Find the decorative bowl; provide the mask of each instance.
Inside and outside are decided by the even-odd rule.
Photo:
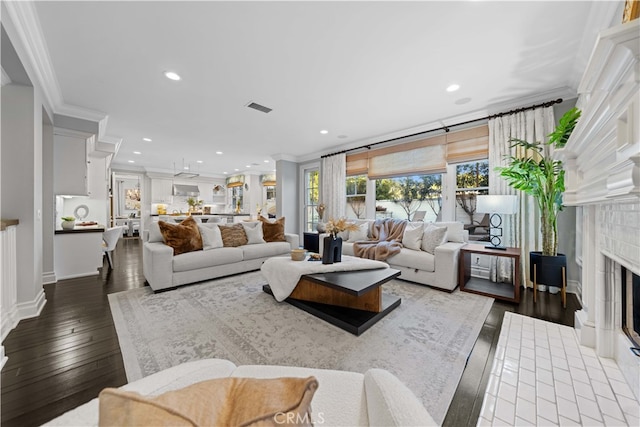
[[[304,249],[293,249],[291,252],[291,259],[294,261],[302,261],[305,259],[306,255],[306,250]]]

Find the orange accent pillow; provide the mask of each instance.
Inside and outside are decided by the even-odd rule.
[[[243,226],[239,223],[231,225],[219,225],[220,230],[224,247],[235,247],[244,245],[248,244],[247,236]]]
[[[262,223],[263,233],[263,237],[266,242],[286,242],[285,233],[285,217],[282,217],[272,222],[265,218],[261,216],[258,217]]]
[[[191,217],[189,217],[177,224],[173,224],[162,221],[157,221],[165,244],[173,248],[175,256],[184,253],[203,249],[202,239],[196,221]]]
[[[178,390],[170,391],[154,397],[146,397],[134,392],[130,392],[112,388],[106,388],[99,394],[99,426],[105,426],[228,426],[268,426],[291,425],[301,426],[312,425],[310,404],[318,385],[316,377],[300,378],[280,378],[264,379],[228,377],[199,382]]]

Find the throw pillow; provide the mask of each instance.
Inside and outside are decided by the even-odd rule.
[[[357,224],[358,230],[348,232],[348,242],[364,241],[368,240],[369,222],[365,222],[363,223]]]
[[[410,222],[406,224],[402,239],[402,243],[405,248],[420,251],[423,237],[424,223],[412,223]]]
[[[202,239],[203,243],[203,250],[208,250],[223,247],[222,236],[219,227],[215,224],[207,224],[198,224]]]
[[[173,224],[162,221],[157,221],[165,244],[173,248],[175,255],[193,251],[202,250],[203,247],[202,240],[197,224],[193,218],[189,217],[178,224]]]
[[[158,222],[152,222],[149,227],[148,242],[152,243],[153,242],[164,242],[164,239],[160,230]]]
[[[247,244],[256,244],[265,243],[265,240],[263,238],[263,230],[261,222],[244,222],[240,224],[243,226],[248,241]]]
[[[239,222],[235,224],[227,225],[220,225],[218,226],[221,232],[224,247],[235,247],[239,246],[246,245],[248,241],[244,228]]]
[[[439,227],[447,227],[447,240],[450,242],[463,243],[465,242],[464,237],[464,224],[457,222],[437,222],[432,224]]]
[[[154,397],[143,396],[138,393],[111,388],[104,389],[99,396],[99,425],[129,426],[140,425],[182,425],[186,426],[199,425],[237,425],[247,426],[288,424],[293,420],[295,425],[311,425],[311,409],[310,404],[318,385],[316,377],[300,378],[280,378],[264,379],[229,377],[199,382],[178,390],[169,391]]]
[[[265,218],[259,215],[259,219],[262,223],[263,237],[266,242],[286,242],[285,233],[285,217],[282,217],[272,222]]]
[[[435,248],[447,242],[447,227],[438,227],[432,224],[427,224],[425,227],[421,244],[421,249],[431,254],[435,254]]]

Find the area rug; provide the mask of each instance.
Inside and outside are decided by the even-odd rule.
[[[279,303],[261,290],[266,281],[260,272],[252,272],[154,294],[149,287],[108,295],[128,379],[132,381],[184,362],[207,358],[225,358],[237,364],[286,365],[364,372],[373,367],[387,369],[396,375],[422,400],[436,422],[443,421],[470,353],[494,299],[458,291],[447,293],[396,279],[384,285],[385,292],[402,297],[401,305],[378,323],[357,337],[286,303]]]

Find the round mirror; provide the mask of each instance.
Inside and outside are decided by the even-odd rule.
[[[87,206],[85,205],[78,205],[74,211],[74,215],[77,219],[82,220],[83,220],[88,216],[89,210]]]

